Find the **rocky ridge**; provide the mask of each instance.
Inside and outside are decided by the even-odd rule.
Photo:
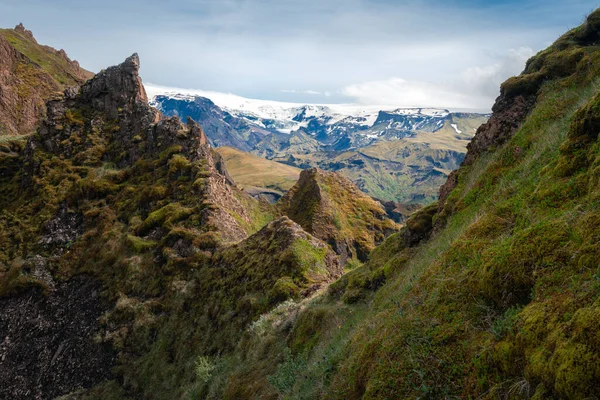
[[[59,92],[70,86],[78,86],[94,75],[81,68],[77,62],[69,59],[64,50],[56,50],[47,46],[39,45],[30,31],[25,29],[23,25],[19,24],[13,29],[0,29],[0,85],[2,89],[0,96],[0,135],[6,135],[29,134],[33,132],[46,110],[45,103]]]
[[[189,118],[184,125],[177,117],[166,118],[148,104],[139,72],[139,58],[135,53],[121,64],[101,71],[79,88],[67,88],[61,96],[47,102],[47,116],[25,144],[19,139],[0,149],[2,195],[0,199],[0,308],[5,316],[0,322],[1,352],[11,371],[22,371],[23,361],[29,366],[22,380],[12,380],[2,389],[14,398],[47,398],[91,389],[100,399],[109,391],[141,396],[151,390],[144,381],[155,372],[156,359],[174,369],[168,377],[180,383],[169,386],[169,393],[192,373],[170,364],[171,350],[191,361],[203,352],[230,352],[236,339],[257,316],[287,299],[307,296],[342,273],[336,256],[324,243],[303,231],[300,227],[284,217],[260,229],[274,218],[275,210],[268,203],[256,200],[238,188],[228,174],[221,156],[213,150],[200,126]],[[59,318],[34,339],[47,349],[23,359],[24,328],[40,324],[54,312],[79,319],[78,324],[65,325]],[[33,385],[34,377],[51,366],[61,372]],[[164,354],[163,337],[178,343]],[[152,379],[158,394],[165,379]],[[185,331],[194,337],[195,346],[188,346]],[[43,311],[18,314],[27,307]],[[225,331],[230,332],[217,340],[210,339]],[[173,325],[189,327],[184,330],[174,329]],[[78,284],[83,291],[72,294]],[[67,345],[58,339],[62,337],[69,339]],[[143,366],[152,359],[151,369]],[[84,373],[90,367],[95,373]]]

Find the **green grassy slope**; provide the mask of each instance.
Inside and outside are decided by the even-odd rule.
[[[44,116],[46,111],[45,103],[67,87],[78,86],[94,75],[92,73],[81,68],[78,63],[69,59],[64,51],[58,51],[50,47],[38,44],[30,31],[25,30],[23,26],[19,25],[14,29],[0,29],[0,52],[3,58],[0,68],[0,84],[3,90],[0,94],[0,135],[16,135],[31,134],[36,128],[40,118]]]
[[[93,74],[80,68],[67,59],[66,54],[60,52],[48,46],[38,44],[33,37],[16,29],[0,29],[0,36],[7,40],[11,45],[64,87],[78,85],[87,79],[91,78]]]
[[[289,314],[277,317],[282,323],[269,325],[268,346],[255,345],[254,353],[246,351],[249,365],[228,370],[229,377],[210,385],[227,387],[245,382],[244,371],[251,370],[256,359],[280,361],[276,367],[260,366],[261,375],[252,377],[256,398],[262,393],[285,399],[499,398],[570,399],[595,398],[600,395],[600,240],[600,145],[597,138],[600,131],[600,11],[595,11],[580,28],[571,31],[530,61],[524,74],[503,84],[504,98],[534,95],[536,104],[522,126],[506,143],[479,154],[473,163],[459,170],[458,184],[438,213],[435,205],[415,214],[402,233],[392,236],[371,254],[370,260],[331,286],[329,292],[306,304],[297,304]]]

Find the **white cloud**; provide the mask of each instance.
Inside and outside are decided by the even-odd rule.
[[[350,99],[341,92],[357,95],[364,102],[367,97],[379,100],[376,89],[392,101],[399,99],[411,103],[432,98],[436,103],[463,104],[479,104],[473,97],[493,98],[498,89],[498,77],[504,77],[511,64],[494,56],[525,45],[538,50],[563,33],[567,26],[579,25],[584,13],[591,10],[594,0],[513,0],[500,2],[423,0],[188,0],[175,2],[148,0],[81,2],[73,0],[22,0],[0,0],[0,25],[12,26],[21,21],[32,30],[40,42],[64,49],[86,68],[95,71],[120,62],[135,51],[140,54],[142,79],[170,86],[196,87],[219,92],[230,92],[248,97],[297,102],[314,102],[318,91],[329,102],[344,102]],[[417,95],[415,100],[394,93],[399,90]],[[468,99],[455,95],[457,88],[468,92]],[[393,80],[384,88],[392,76],[404,79],[403,83]],[[296,89],[296,92],[282,92],[281,88]],[[513,57],[518,60],[520,52],[516,50]]]
[[[534,53],[532,49],[527,47],[522,47],[516,50],[512,49],[503,57],[497,58],[496,62],[490,65],[470,67],[463,71],[454,78],[443,82],[438,82],[431,80],[411,80],[395,77],[387,79],[369,81],[345,86],[339,91],[342,95],[353,98],[357,102],[363,104],[378,104],[391,105],[399,107],[444,107],[459,110],[489,110],[498,94],[500,84],[509,77],[520,73],[524,67],[525,63]]]
[[[482,67],[472,67],[465,70],[461,75],[462,82],[465,88],[468,92],[481,94],[487,96],[497,96],[500,84],[509,77],[520,73],[523,69],[527,60],[534,55],[534,50],[528,47],[520,47],[522,48],[509,50],[507,55],[494,64]]]
[[[281,92],[286,93],[300,94],[317,95],[321,95],[322,93],[318,91],[312,90],[308,90],[282,89]]]
[[[386,80],[371,81],[358,84],[348,85],[341,90],[341,94],[355,99],[358,103],[367,104],[379,104],[400,107],[417,107],[421,106],[440,107],[467,108],[472,108],[473,104],[470,103],[468,98],[453,89],[440,84],[436,84],[428,82],[410,81],[400,78],[391,78]]]

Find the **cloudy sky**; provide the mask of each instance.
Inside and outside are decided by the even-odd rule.
[[[233,93],[252,98],[313,103],[357,103],[402,106],[430,106],[480,110],[489,109],[503,80],[521,71],[527,58],[548,45],[565,31],[579,25],[587,14],[600,4],[589,0],[178,0],[105,0],[101,1],[63,0],[0,0],[0,26],[11,27],[22,21],[40,42],[64,49],[85,68],[95,71],[120,62],[134,51],[140,53],[143,81],[161,85]]]

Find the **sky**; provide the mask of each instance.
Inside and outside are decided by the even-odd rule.
[[[136,51],[140,55],[142,79],[146,82],[164,86],[190,88],[229,93],[252,98],[304,103],[353,103],[371,105],[442,107],[459,110],[489,110],[499,92],[499,85],[507,78],[521,72],[527,59],[549,45],[563,33],[579,25],[600,3],[588,0],[230,0],[105,0],[101,1],[67,0],[0,0],[0,27],[12,27],[20,22],[32,31],[39,42],[64,49],[85,68],[95,72],[120,62]]]

